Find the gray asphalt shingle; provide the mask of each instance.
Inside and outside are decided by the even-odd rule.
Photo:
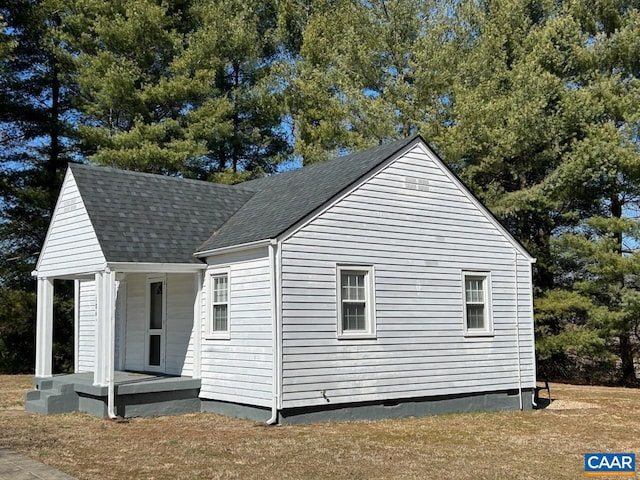
[[[243,187],[257,190],[255,195],[250,199],[204,243],[198,248],[200,252],[276,237],[319,208],[404,148],[413,143],[420,137],[414,136],[405,139],[381,145],[377,147],[299,169],[244,183]]]
[[[71,164],[70,168],[74,176],[105,257],[113,262],[191,263],[198,262],[193,253],[203,238],[207,238],[254,194],[243,188],[192,180],[99,167]]]

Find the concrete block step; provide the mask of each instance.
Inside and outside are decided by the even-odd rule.
[[[40,389],[41,398],[45,400],[49,398],[62,395],[62,393],[58,390],[54,388],[53,389],[41,390]]]
[[[78,410],[78,397],[73,388],[69,389],[62,385],[60,389],[54,388],[43,390],[39,390],[27,393],[27,400],[25,404],[25,410],[46,414],[55,414],[72,412]]]
[[[38,379],[34,379],[34,383],[36,386],[38,390],[45,390],[53,388],[53,380],[49,379],[42,379],[36,378]]]
[[[54,388],[63,394],[75,394],[75,385],[72,383],[62,383],[54,382]]]
[[[77,397],[72,397],[65,395],[52,395],[46,398],[47,413],[52,414],[69,413],[78,410],[78,402]]]
[[[38,400],[40,399],[42,395],[40,390],[32,390],[25,393],[25,400],[27,401],[34,400]]]
[[[41,399],[36,400],[28,400],[25,404],[25,410],[31,412],[42,414],[48,414],[47,405],[45,401]]]

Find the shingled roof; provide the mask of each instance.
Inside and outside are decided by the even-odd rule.
[[[219,227],[252,196],[253,192],[242,188],[199,181],[99,167],[76,164],[70,164],[70,168],[76,182],[101,247],[107,261],[116,262],[187,263],[200,262],[192,256],[199,243]]]
[[[382,145],[377,147],[299,169],[244,183],[242,187],[256,189],[256,194],[250,199],[204,243],[199,247],[198,252],[202,252],[276,237],[319,208],[407,146],[413,143],[420,137],[415,136]]]
[[[415,136],[329,161],[233,186],[108,168],[74,164],[70,167],[106,259],[111,262],[189,263],[199,262],[193,254],[277,237],[318,209],[399,152],[421,137]]]

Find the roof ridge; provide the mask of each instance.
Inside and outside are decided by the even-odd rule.
[[[231,185],[205,180],[187,178],[176,176],[130,170],[111,166],[87,164],[76,162],[69,162],[68,166],[72,171],[76,169],[90,170],[94,171],[101,170],[121,175],[144,177],[145,178],[153,178],[162,181],[164,180],[189,183],[201,185],[208,185],[231,190],[243,190],[254,191],[256,190],[249,187],[244,187],[245,182]]]
[[[340,161],[346,161],[350,158],[360,156],[365,154],[370,155],[374,155],[378,150],[390,148],[395,144],[399,146],[394,152],[411,143],[419,138],[426,143],[420,134],[417,133],[410,136],[388,142],[384,142],[366,149],[354,151],[348,154],[339,156],[322,161],[313,163],[309,165],[303,165],[300,167],[282,172],[278,172],[271,175],[249,180],[237,185],[245,185],[254,182],[268,182],[272,179],[290,175],[304,170],[308,171],[313,170],[320,166],[325,166],[329,163]]]
[[[257,187],[256,193],[227,219],[210,237],[198,246],[196,255],[218,248],[270,238],[275,238],[292,226],[368,175],[386,161],[396,156],[401,151],[419,140],[426,144],[420,135],[413,135],[396,141],[384,143],[372,148],[286,172],[274,175]],[[306,181],[309,188],[304,195],[295,199],[290,196],[292,190],[299,189]],[[237,223],[241,225],[251,223],[252,233],[239,234]],[[256,218],[252,218],[254,208],[262,209],[264,213]],[[338,177],[330,170],[340,168],[344,175]],[[292,209],[292,201],[295,205],[293,216],[287,217],[286,212]],[[341,178],[336,182],[324,182],[329,178]],[[223,244],[215,248],[216,239]],[[311,185],[307,183],[317,177]],[[247,209],[251,209],[251,215],[247,214]],[[350,160],[357,160],[350,166]],[[340,163],[346,163],[343,170]],[[283,201],[279,194],[287,198]],[[219,241],[220,235],[226,239]]]

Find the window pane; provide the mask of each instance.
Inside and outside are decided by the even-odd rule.
[[[484,303],[483,283],[483,279],[473,278],[466,278],[465,283],[466,301],[474,303]]]
[[[348,302],[343,302],[343,331],[352,331],[356,330],[360,331],[364,331],[366,327],[365,308],[366,303],[362,302],[358,303]]]
[[[213,308],[213,331],[227,331],[227,305],[215,305]]]
[[[149,366],[160,366],[161,352],[161,335],[149,335]]]
[[[222,303],[227,302],[228,294],[228,282],[227,275],[223,275],[214,277],[214,284],[213,301],[217,303],[219,302]]]
[[[484,305],[480,304],[481,305],[467,305],[467,328],[472,329],[484,329]]]
[[[149,329],[162,329],[163,303],[163,282],[154,282],[150,284],[150,308]]]
[[[346,272],[342,272],[341,278],[342,292],[343,300],[365,302],[365,273]]]

